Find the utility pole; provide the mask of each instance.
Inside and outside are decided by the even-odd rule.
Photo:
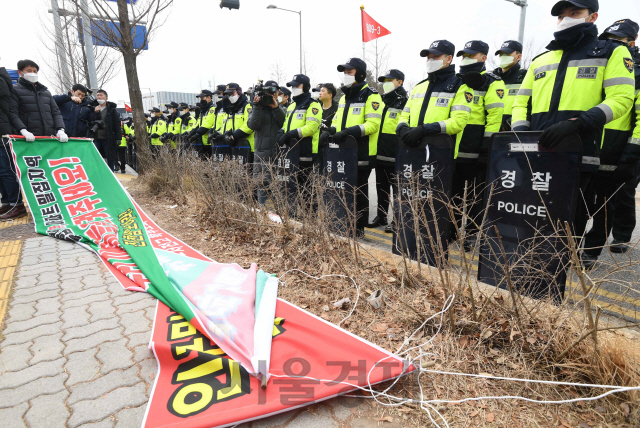
[[[98,85],[95,62],[94,50],[90,19],[88,15],[88,10],[87,0],[80,0],[81,6],[80,4],[81,11],[85,50],[87,59],[87,64],[89,75],[89,85],[92,90],[99,89]]]
[[[52,9],[55,32],[56,53],[62,76],[62,83],[61,87],[64,89],[70,89],[70,87],[66,88],[65,87],[73,83],[71,82],[66,50],[63,45],[63,39],[60,18],[57,0],[51,0]]]
[[[524,35],[526,16],[527,0],[505,0],[513,3],[521,8],[520,21],[518,42],[523,43],[524,41]]]

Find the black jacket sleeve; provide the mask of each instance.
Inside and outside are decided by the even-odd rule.
[[[51,113],[53,117],[55,129],[57,130],[66,128],[65,127],[65,126],[62,115],[61,114],[57,104],[53,96],[52,96],[50,101]]]

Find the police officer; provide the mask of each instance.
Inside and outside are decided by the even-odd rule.
[[[118,153],[118,158],[119,168],[121,173],[125,173],[126,165],[126,157],[127,145],[131,144],[134,133],[133,120],[129,116],[122,124],[122,136],[120,145],[117,149]]]
[[[356,209],[358,216],[356,222],[356,236],[364,236],[364,229],[368,222],[369,214],[368,187],[368,179],[374,166],[377,153],[377,145],[383,108],[381,97],[375,89],[369,87],[365,80],[367,67],[365,62],[358,58],[351,58],[344,64],[338,65],[337,70],[342,73],[343,84],[341,88],[344,95],[332,122],[332,126],[329,131],[322,134],[320,144],[323,145],[327,143],[331,135],[333,135],[333,143],[340,144],[347,136],[354,136],[358,144],[358,165],[356,203]]]
[[[584,195],[590,181],[600,166],[599,150],[601,145],[603,128],[606,124],[624,116],[633,105],[635,84],[633,62],[627,47],[613,40],[598,40],[598,32],[594,23],[598,16],[598,0],[558,1],[551,10],[552,15],[559,18],[554,40],[546,48],[550,50],[536,58],[527,73],[513,107],[512,127],[515,131],[544,130],[539,142],[542,147],[553,149],[566,138],[576,134],[580,135],[583,146],[583,153],[580,180],[580,190]],[[580,237],[584,232],[588,216],[583,197],[578,197],[579,202],[576,209],[575,234]],[[531,105],[531,119],[527,116]]]
[[[170,144],[171,149],[175,149],[176,147],[175,139],[179,133],[176,129],[175,124],[178,117],[178,113],[179,103],[172,101],[167,106],[167,132],[163,139],[165,144]]]
[[[185,144],[188,144],[189,140],[189,134],[196,126],[196,120],[191,116],[190,111],[190,106],[186,103],[179,103],[178,112],[178,117],[175,119],[173,132],[175,136],[174,139],[175,141],[180,143],[180,147],[183,148]]]
[[[152,118],[149,124],[149,131],[151,139],[151,147],[154,154],[158,152],[163,143],[160,139],[167,131],[167,127],[166,122],[163,118],[162,113],[160,109],[155,107],[150,110]]]
[[[224,92],[226,89],[226,85],[218,85],[214,93],[215,99],[215,113],[213,116],[209,116],[203,123],[203,127],[208,128],[209,130],[209,138],[212,144],[212,151],[214,144],[220,145],[220,141],[224,139],[220,131],[226,117],[225,108],[229,105],[228,97],[224,96]]]
[[[465,187],[467,196],[467,214],[471,220],[467,225],[467,239],[464,245],[465,250],[470,250],[474,239],[470,235],[477,230],[476,224],[481,216],[485,184],[486,167],[489,149],[489,142],[493,133],[500,131],[504,106],[505,87],[502,79],[493,73],[486,71],[486,63],[489,46],[485,42],[474,40],[466,43],[464,49],[457,53],[457,57],[463,57],[460,69],[461,76],[473,72],[483,74],[483,82],[481,86],[474,89],[472,111],[455,154],[456,162],[456,169],[454,174],[452,191],[454,200],[458,207],[463,207],[464,203]],[[462,212],[456,210],[454,215],[460,227],[462,219]]]
[[[320,92],[323,86],[323,84],[319,83],[321,84],[317,84],[311,91],[311,98],[317,100],[319,100],[320,94]]]
[[[622,225],[616,231],[621,240],[614,240],[611,248],[612,252],[626,252],[635,224],[635,184],[640,153],[640,141],[634,140],[632,136],[636,123],[637,112],[633,108],[619,119],[611,122],[604,127],[602,150],[600,156],[601,163],[598,171],[594,176],[590,184],[587,199],[590,204],[589,212],[593,214],[593,226],[585,238],[584,252],[582,258],[584,267],[588,268],[594,265],[607,241],[608,235],[612,228],[614,218],[618,219],[617,224]],[[600,36],[600,40],[615,39],[628,46],[630,50],[630,55],[635,55],[635,44],[638,37],[639,25],[628,18],[614,23]],[[632,199],[621,188],[629,181],[633,187]],[[640,83],[640,79],[636,79],[636,88]]]
[[[190,134],[190,138],[191,148],[200,156],[204,158],[210,156],[211,152],[210,148],[211,144],[208,140],[208,134],[209,128],[204,126],[206,119],[210,114],[212,118],[215,118],[215,110],[216,108],[212,101],[213,99],[213,93],[209,90],[203,89],[197,97],[200,98],[200,112],[197,119],[196,124]]]
[[[378,76],[378,81],[383,84],[383,92],[382,99],[384,103],[378,141],[378,149],[375,168],[378,211],[376,216],[369,227],[386,226],[385,232],[392,232],[392,227],[387,218],[387,214],[390,207],[390,199],[392,178],[395,174],[395,158],[399,139],[396,133],[399,118],[408,100],[408,95],[403,85],[405,78],[404,73],[396,69],[392,69],[382,76]]]
[[[291,96],[292,94],[290,90],[284,87],[283,87],[281,88],[280,89],[280,93],[278,97],[278,101],[282,107],[286,110],[289,106],[291,103]]]
[[[248,119],[252,109],[250,102],[242,91],[242,88],[236,83],[229,83],[226,87],[224,94],[228,96],[229,104],[226,111],[227,115],[226,121],[223,125],[221,132],[225,137],[225,141],[232,147],[248,144],[251,148],[248,160],[249,164],[253,163],[254,143],[253,131],[247,125]]]
[[[522,44],[517,41],[509,40],[503,43],[501,47],[494,55],[501,57],[499,59],[500,67],[495,69],[494,73],[502,78],[505,86],[505,94],[503,100],[505,105],[500,132],[511,131],[511,121],[513,104],[518,93],[527,71],[521,67],[522,53],[523,49]]]
[[[299,168],[298,179],[299,189],[309,191],[308,181],[314,166],[317,162],[318,152],[319,131],[322,119],[322,106],[318,101],[313,99],[310,93],[310,78],[303,74],[297,74],[285,85],[291,88],[293,102],[287,107],[285,121],[282,127],[278,132],[276,142],[281,146],[291,146],[295,144],[299,144]]]

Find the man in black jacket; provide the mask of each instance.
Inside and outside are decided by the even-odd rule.
[[[16,174],[9,156],[9,148],[4,139],[0,148],[0,190],[2,206],[0,208],[0,220],[7,220],[22,216],[26,214],[26,210],[23,203],[20,189]],[[0,135],[12,134],[13,132],[10,122],[9,117],[18,115],[18,104],[13,95],[12,82],[8,73],[4,67],[0,67]]]
[[[116,104],[108,101],[108,93],[101,88],[97,93],[96,100],[90,104],[94,109],[92,116],[93,124],[89,132],[89,137],[94,139],[94,143],[107,163],[111,171],[116,171],[115,165],[117,161],[117,148],[121,142],[121,122],[119,114],[116,109]]]
[[[247,125],[250,129],[254,131],[254,161],[253,174],[254,178],[261,180],[262,185],[258,190],[258,202],[263,205],[266,203],[267,194],[265,188],[271,181],[269,170],[270,168],[269,164],[274,161],[276,154],[276,134],[284,124],[285,118],[285,114],[284,110],[278,103],[276,98],[277,94],[280,89],[278,85],[275,81],[267,81],[264,86],[265,88],[276,88],[274,95],[263,94],[262,97],[256,94],[252,105],[253,109],[249,117]],[[235,130],[234,137],[244,137],[241,135],[236,136],[235,133],[243,133],[239,130]]]
[[[38,76],[39,66],[32,60],[22,60],[17,63],[18,72],[20,76],[18,83],[14,85],[14,92],[18,102],[18,114],[11,114],[10,119],[13,127],[23,135],[29,141],[34,141],[34,136],[57,136],[61,142],[68,142],[68,137],[65,132],[64,121],[59,109],[47,87],[38,82]]]
[[[391,234],[392,228],[387,219],[387,215],[390,204],[391,184],[396,171],[396,164],[395,160],[399,138],[396,134],[398,120],[408,100],[408,95],[403,86],[405,76],[400,70],[392,69],[385,75],[378,78],[379,82],[383,83],[383,92],[382,99],[384,103],[378,146],[377,159],[375,168],[376,176],[376,187],[378,202],[378,213],[369,227],[386,226],[385,231]]]
[[[90,101],[86,97],[88,91],[86,87],[80,84],[76,84],[68,94],[54,96],[53,98],[57,105],[63,118],[66,133],[71,137],[86,138],[88,130],[87,126],[92,110],[89,106]]]

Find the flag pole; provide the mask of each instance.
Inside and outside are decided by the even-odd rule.
[[[362,41],[363,57],[363,61],[366,61],[365,46],[365,39],[364,30],[365,32],[364,25],[364,5],[361,5],[360,8],[361,12],[361,16],[362,36]]]

